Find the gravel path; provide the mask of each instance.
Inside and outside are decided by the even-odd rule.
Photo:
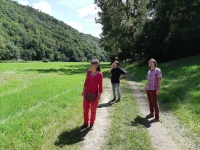
[[[167,130],[162,124],[163,123],[151,123],[151,121],[150,119],[146,121],[146,125],[149,132],[151,138],[151,142],[153,147],[158,150],[179,150],[180,148],[180,146],[175,143]],[[128,81],[131,88],[133,92],[134,96],[137,101],[140,108],[142,112],[143,116],[146,116],[148,113],[149,115],[149,108],[148,104],[147,99],[144,95],[144,92],[139,90],[142,85],[140,83],[132,81],[130,77],[128,75],[127,77]]]
[[[99,150],[103,149],[104,144],[106,139],[108,135],[107,134],[108,128],[111,122],[111,120],[109,117],[110,111],[112,111],[111,107],[106,107],[109,106],[109,102],[111,97],[111,86],[108,80],[104,80],[104,92],[102,95],[99,107],[97,110],[97,114],[95,124],[92,130],[85,136],[84,140],[81,144],[80,149],[83,150],[87,150],[92,149]],[[146,121],[146,126],[149,132],[149,134],[151,138],[151,142],[153,147],[158,150],[181,150],[184,148],[175,142],[178,142],[174,140],[171,136],[170,132],[164,127],[162,123],[150,123],[150,119]],[[133,92],[134,96],[138,103],[143,115],[145,116],[149,113],[149,109],[146,97],[145,98],[144,92],[140,90],[141,86],[141,84],[137,82],[132,81],[130,77],[128,76],[127,75],[128,82]]]
[[[97,110],[96,119],[95,123],[92,130],[85,136],[83,143],[81,143],[81,150],[98,150],[102,149],[103,146],[105,141],[108,136],[108,128],[110,124],[111,120],[109,117],[110,111],[112,111],[113,110],[109,107],[109,103],[111,96],[111,85],[109,79],[104,79],[104,91],[101,97],[101,99]]]

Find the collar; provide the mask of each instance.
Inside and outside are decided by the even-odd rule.
[[[154,69],[150,69],[150,71],[155,71],[156,70],[156,66]]]

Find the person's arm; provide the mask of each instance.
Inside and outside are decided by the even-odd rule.
[[[98,95],[98,99],[99,101],[101,97],[101,93],[103,92],[103,75],[104,74],[100,73],[99,80],[99,88]]]
[[[126,74],[126,72],[121,69],[120,68],[121,72],[120,79],[124,77]]]
[[[113,68],[114,68],[112,63],[110,70],[109,69],[109,73],[111,73]]]
[[[161,70],[158,70],[157,73],[158,83],[158,87],[156,91],[156,95],[159,95],[161,86],[161,80],[162,82],[161,78],[162,80],[162,74]]]
[[[147,95],[147,90],[148,82],[147,80],[146,85],[144,90]]]
[[[84,94],[84,92],[86,89],[88,78],[88,72],[87,70],[86,77],[86,78],[84,82],[83,92],[82,93],[82,97]]]
[[[158,87],[156,91],[156,95],[159,95],[160,91],[161,83],[161,78],[159,78],[158,81]]]
[[[124,77],[126,75],[122,74],[120,75],[120,79]]]
[[[148,74],[146,77],[147,80],[146,85],[144,91],[147,95],[147,93],[148,81]]]

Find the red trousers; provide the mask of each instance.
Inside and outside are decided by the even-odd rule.
[[[157,99],[156,90],[147,90],[147,95],[149,103],[150,113],[152,115],[154,115],[154,110],[155,112],[155,119],[159,119],[159,107]]]
[[[98,104],[99,100],[98,99],[93,102],[87,101],[85,98],[83,101],[83,108],[84,112],[83,110],[84,118],[84,124],[88,124],[90,121],[90,125],[93,125],[96,118],[96,111]],[[90,111],[90,120],[89,117],[89,109]]]

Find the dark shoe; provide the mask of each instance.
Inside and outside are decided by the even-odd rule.
[[[84,124],[79,128],[83,129],[88,127],[88,124]]]
[[[113,99],[113,100],[110,101],[113,102],[117,99]]]
[[[155,119],[152,120],[152,122],[160,122],[160,120],[155,118]]]
[[[115,102],[120,102],[122,100],[118,100]]]
[[[146,116],[147,119],[152,118],[155,116],[151,114],[150,114]]]

